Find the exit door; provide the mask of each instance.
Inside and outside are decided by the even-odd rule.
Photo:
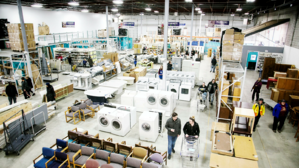
[[[248,52],[247,63],[247,69],[255,70],[258,56],[258,52]]]

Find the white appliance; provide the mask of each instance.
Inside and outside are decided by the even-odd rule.
[[[144,111],[139,118],[139,136],[140,140],[150,141],[151,142],[155,142],[158,137],[159,133],[159,114],[157,113],[150,112],[148,111]]]
[[[105,107],[103,108],[98,112],[97,113],[98,128],[100,131],[109,132],[109,134],[112,130],[111,121],[112,123],[113,114],[116,110],[115,108],[111,108]]]
[[[149,91],[151,89],[158,90],[160,81],[161,80],[156,78],[154,79],[149,79],[148,85],[149,87]]]
[[[136,96],[137,92],[135,91],[125,90],[123,94],[121,96],[121,104],[130,106],[134,106],[134,97]]]
[[[116,110],[113,114],[113,119],[111,120],[111,124],[112,130],[111,128],[111,133],[114,134],[121,136],[125,136],[130,130],[130,122],[127,121],[130,121],[130,113],[122,110]]]
[[[158,104],[159,92],[161,91],[156,90],[152,90],[152,89],[148,91],[147,94],[147,99],[146,106],[149,108],[147,109],[156,108]]]
[[[191,71],[192,67],[191,68],[192,64],[192,60],[183,60],[182,67],[182,71],[188,71],[186,72]]]
[[[122,93],[124,88],[126,87],[126,83],[127,83],[126,81],[118,80],[109,80],[111,81],[107,81],[99,84],[99,86],[107,87],[109,88],[113,88],[117,89],[117,90],[116,94],[120,94]]]
[[[128,112],[130,115],[130,128],[132,128],[136,123],[136,108],[132,106],[123,105],[121,104],[116,104],[112,103],[110,104],[116,106],[116,109],[119,111]]]
[[[181,85],[179,95],[179,100],[190,101],[191,97],[191,85],[190,85],[184,84],[186,85]]]
[[[179,91],[181,83],[181,80],[174,79],[170,79],[168,87],[168,91],[170,91],[174,93],[175,94],[175,98],[178,99],[179,97]]]
[[[175,96],[173,92],[165,91],[160,91],[159,96],[159,104],[158,109],[162,110],[166,110],[164,111],[172,113],[174,109],[176,106],[176,101]]]
[[[165,110],[153,109],[152,109],[148,112],[152,112],[160,114],[159,115],[159,133],[163,133],[166,122],[166,118],[165,114],[166,114]]]
[[[195,72],[195,85],[199,85],[200,84],[199,77],[200,66],[201,62],[193,61],[192,64],[192,71]]]
[[[136,83],[136,91],[147,91],[148,89],[148,78],[144,77],[139,77],[137,82]]]
[[[147,100],[147,92],[142,91],[138,91],[135,97],[134,98],[134,104],[136,108],[136,111],[142,112],[148,110],[148,107],[146,106]]]

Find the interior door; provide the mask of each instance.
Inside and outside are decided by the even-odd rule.
[[[248,52],[247,63],[247,69],[255,70],[256,66],[256,64],[258,57],[258,52]]]

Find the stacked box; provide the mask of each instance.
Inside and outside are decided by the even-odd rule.
[[[116,52],[111,52],[109,53],[104,53],[103,55],[104,59],[110,59],[113,63],[118,62],[118,53]]]
[[[24,51],[24,46],[22,34],[21,25],[20,23],[11,23],[13,24],[8,24],[7,26],[9,37],[10,45],[12,50]],[[35,49],[36,47],[35,43],[35,39],[33,25],[32,23],[25,23],[25,29],[27,40],[28,49]]]
[[[224,60],[233,61],[239,61],[241,60],[243,47],[245,35],[239,32],[234,32],[234,29],[227,29],[224,36],[223,35],[222,46],[222,56]]]
[[[102,29],[98,30],[98,37],[107,37],[107,33],[106,29]],[[108,30],[109,36],[115,36],[115,31],[113,27],[109,27]]]
[[[137,43],[135,43],[134,46],[134,54],[141,54],[142,52],[142,45]]]

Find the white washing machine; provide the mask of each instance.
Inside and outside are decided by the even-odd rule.
[[[156,108],[158,104],[159,92],[161,91],[155,90],[149,90],[147,93],[147,100],[146,105],[148,109]]]
[[[130,106],[134,106],[134,97],[135,97],[137,93],[136,91],[126,90],[125,90],[123,94],[121,96],[121,104]]]
[[[179,97],[179,89],[181,84],[181,80],[175,79],[170,79],[168,87],[168,91],[170,91],[174,93],[176,99],[180,98]]]
[[[116,109],[119,111],[128,112],[130,115],[130,128],[132,128],[136,123],[136,108],[133,106],[129,106],[120,104],[116,104],[112,103],[110,104],[116,106]]]
[[[130,113],[122,110],[117,110],[113,113],[112,113],[114,117],[113,117],[111,121],[111,125],[112,129],[111,128],[111,133],[114,134],[121,136],[125,136],[130,130],[130,122],[127,121],[130,121]]]
[[[134,104],[136,108],[136,111],[142,112],[148,110],[148,106],[146,106],[147,102],[147,92],[143,91],[138,91],[135,97],[134,98]]]
[[[105,107],[103,108],[98,112],[97,113],[98,129],[101,131],[107,132],[111,132],[112,128],[111,123],[113,117],[113,113],[117,110],[115,108],[111,108]]]
[[[139,118],[139,136],[140,140],[150,141],[151,142],[155,142],[158,137],[159,133],[159,114],[157,113],[150,112],[148,111],[144,111]]]
[[[154,109],[150,109],[149,112],[151,112],[158,113],[159,115],[159,133],[163,133],[166,122],[166,115],[165,117],[166,113],[165,110]]]
[[[160,110],[166,110],[164,111],[172,113],[174,109],[176,106],[176,100],[173,92],[165,91],[160,91],[159,94],[159,106],[158,106]]]
[[[179,96],[179,100],[188,101],[190,101],[191,97],[191,90],[192,86],[189,84],[190,85],[186,84],[185,85],[181,85],[180,90]]]

